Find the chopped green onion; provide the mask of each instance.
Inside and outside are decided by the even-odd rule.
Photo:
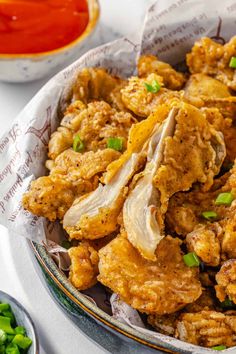
[[[73,143],[73,150],[77,152],[82,152],[84,149],[84,144],[79,135],[78,133],[74,138]]]
[[[231,59],[229,65],[230,68],[234,68],[235,70],[236,66],[236,57],[232,56],[234,57],[231,57]]]
[[[0,329],[1,329],[7,333],[8,334],[14,334],[14,331],[12,327],[11,326],[11,319],[8,317],[6,317],[0,316]]]
[[[68,249],[72,247],[70,242],[66,240],[63,240],[61,244],[62,247],[66,249]],[[20,334],[22,334],[21,332]]]
[[[8,333],[7,338],[8,343],[12,342],[13,338],[14,340],[15,334],[9,334]]]
[[[218,205],[231,205],[231,204],[234,199],[233,194],[229,192],[224,192],[226,193],[220,193],[217,197],[215,201],[215,204]]]
[[[202,211],[202,215],[201,213],[202,217],[203,217],[207,220],[215,220],[218,216],[216,212],[212,211],[204,211],[203,213]]]
[[[198,267],[200,265],[200,261],[197,255],[195,254],[197,253],[192,252],[190,253],[189,253],[183,256],[183,259],[185,263],[188,267]]]
[[[12,311],[10,310],[8,311],[3,311],[2,314],[6,317],[10,318],[11,320],[11,324],[14,325],[15,323],[15,317]]]
[[[5,353],[8,354],[20,354],[20,352],[17,345],[13,343],[10,343],[6,348],[6,349]]]
[[[117,137],[118,138],[114,138],[110,137],[112,138],[108,138],[107,143],[107,147],[113,149],[117,151],[122,151],[123,147],[123,140],[125,139],[121,138]]]
[[[9,304],[5,303],[0,303],[0,312],[5,311],[10,309],[10,308]]]
[[[17,334],[14,338],[12,342],[13,343],[15,344],[22,349],[26,349],[30,347],[32,343],[32,340],[28,337],[24,336],[20,334]]]
[[[25,335],[26,333],[26,331],[24,327],[22,326],[18,326],[14,329],[16,334],[20,334]]]
[[[148,92],[155,93],[156,93],[161,89],[161,85],[159,84],[157,80],[153,80],[151,84],[145,83],[144,84]]]
[[[0,345],[1,345],[6,342],[7,338],[7,336],[6,332],[1,329],[0,330]]]
[[[220,351],[225,349],[228,348],[224,345],[220,345],[218,346],[212,347],[211,349]]]
[[[220,306],[224,308],[227,307],[225,308],[232,307],[234,306],[234,303],[228,298],[227,298],[222,302],[221,302]]]

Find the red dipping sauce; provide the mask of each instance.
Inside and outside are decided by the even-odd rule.
[[[53,50],[64,46],[76,39],[84,32],[89,20],[88,8],[86,0],[0,0],[0,54],[27,54],[44,52]]]

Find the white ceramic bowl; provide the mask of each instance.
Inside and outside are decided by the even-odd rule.
[[[45,77],[58,67],[60,66],[71,57],[79,54],[84,43],[92,33],[98,21],[99,15],[99,9],[98,0],[88,0],[89,16],[89,22],[84,32],[76,39],[67,45],[63,47],[51,51],[33,54],[0,54],[0,81],[13,82],[24,82],[31,81]]]

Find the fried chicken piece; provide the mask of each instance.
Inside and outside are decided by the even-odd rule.
[[[162,77],[163,78],[163,82],[166,88],[173,90],[179,90],[182,88],[185,81],[185,77],[183,73],[178,72],[174,69],[167,63],[161,61],[156,57],[152,55],[144,55],[139,58],[137,67],[138,69],[138,73],[139,77],[144,78],[148,76],[150,74],[154,73]]]
[[[71,260],[71,263],[69,275],[69,279],[74,286],[79,290],[85,290],[91,287],[96,284],[97,280],[98,270],[98,264],[99,260],[98,253],[88,242],[81,242],[78,247],[73,247],[68,250],[68,253]]]
[[[57,218],[62,219],[65,213],[73,203],[75,196],[75,191],[71,183],[55,176],[45,176],[39,178],[31,183],[30,190],[24,194],[22,201],[23,207],[32,213],[38,216],[43,216],[47,218],[51,221],[55,221]]]
[[[175,335],[175,337],[183,341],[198,345],[207,347],[211,347],[219,345],[224,345],[228,347],[234,346],[236,343],[236,317],[235,313],[229,314],[225,313],[225,314],[213,311],[202,311],[197,313],[183,313],[177,322],[177,329]]]
[[[195,252],[200,259],[207,265],[212,266],[218,266],[220,262],[220,241],[218,235],[222,232],[220,226],[216,223],[211,225],[201,226],[197,227],[196,229],[187,235],[186,239],[188,250],[191,252]]]
[[[169,235],[161,241],[157,247],[157,261],[149,261],[143,258],[135,248],[130,243],[124,235],[120,235],[99,251],[99,274],[98,279],[103,285],[108,286],[111,290],[119,295],[121,299],[134,308],[142,312],[149,314],[167,314],[175,312],[184,307],[185,305],[194,301],[201,295],[201,286],[198,277],[198,269],[189,268],[184,264],[180,247],[180,240],[171,238]]]
[[[163,213],[166,212],[169,198],[178,191],[186,191],[190,189],[195,182],[201,183],[201,188],[205,191],[209,190],[213,183],[214,176],[218,174],[226,154],[224,141],[222,135],[215,130],[207,121],[203,113],[192,105],[181,102],[179,110],[175,118],[176,124],[174,135],[166,138],[164,142],[163,154],[163,158],[156,174],[153,179],[154,186],[160,191],[160,197]]]
[[[215,286],[217,298],[222,302],[226,299],[227,295],[236,305],[236,259],[231,259],[225,262],[224,262],[220,270],[216,275],[216,281],[218,285]]]
[[[74,83],[73,88],[73,100],[80,100],[85,103],[88,103],[94,100],[103,100],[107,102],[111,103],[112,99],[111,98],[111,92],[119,86],[125,83],[125,80],[123,80],[118,77],[113,76],[107,73],[106,69],[100,68],[85,68],[80,70]]]
[[[120,153],[112,149],[100,150],[94,153],[93,151],[82,154],[76,152],[71,149],[68,149],[59,155],[54,161],[52,160],[47,161],[46,165],[50,170],[50,175],[42,177],[32,182],[30,189],[27,193],[24,194],[23,203],[24,208],[37,215],[45,217],[52,221],[58,218],[62,219],[65,213],[73,203],[75,199],[84,194],[93,191],[98,185],[98,174],[104,172],[109,164],[120,156]]]
[[[118,226],[118,218],[121,212],[128,190],[127,186],[135,174],[141,170],[146,162],[147,142],[151,138],[154,129],[159,122],[158,119],[168,116],[168,111],[167,107],[160,107],[159,113],[158,117],[152,116],[132,126],[129,133],[128,140],[127,150],[123,153],[119,159],[113,162],[107,167],[107,171],[102,181],[106,184],[104,185],[100,184],[98,188],[92,193],[83,198],[81,198],[69,209],[64,218],[63,222],[63,226],[69,234],[71,238],[84,239],[82,238],[90,239],[101,238],[116,230]]]
[[[195,43],[190,53],[187,54],[186,58],[187,64],[191,73],[200,73],[209,75],[214,77],[225,84],[231,89],[236,90],[236,71],[232,68],[229,67],[230,59],[234,56],[236,56],[236,36],[233,36],[229,42],[224,45],[222,45],[214,41],[207,37],[204,37]]]
[[[82,154],[75,151],[71,149],[67,149],[56,158],[55,161],[47,161],[46,165],[50,170],[50,174],[56,174],[61,176],[61,178],[65,179],[71,182],[75,185],[78,180],[82,179],[89,180],[96,175],[106,171],[107,166],[113,161],[119,158],[121,154],[113,149],[108,148],[103,150],[93,151],[86,152]]]
[[[156,74],[150,74],[145,78],[131,77],[129,80],[127,85],[121,90],[122,100],[125,106],[131,111],[140,117],[145,117],[149,116],[158,105],[168,102],[173,99],[178,99],[183,96],[183,92],[172,91],[167,89],[163,87],[156,93],[149,92],[146,87],[145,83],[152,85],[153,81],[157,81],[161,85],[163,85],[162,77]]]
[[[218,80],[206,75],[200,73],[191,75],[185,86],[185,97],[187,101],[196,106],[200,108],[203,107],[209,107],[217,108],[221,112],[224,117],[234,118],[236,113],[236,97],[232,96],[227,86]]]
[[[233,169],[221,177],[215,180],[210,190],[206,192],[202,192],[201,190],[193,190],[189,192],[181,192],[177,193],[170,199],[165,219],[167,228],[171,232],[175,232],[179,235],[184,236],[193,231],[198,224],[206,225],[207,221],[202,216],[202,212],[210,210],[217,213],[220,225],[224,230],[225,226],[222,224],[222,220],[227,220],[227,215],[229,212],[231,207],[223,205],[215,205],[215,201],[218,195],[222,192],[227,192],[233,189],[233,179],[231,185],[229,183],[230,176],[236,174],[236,170]]]
[[[51,136],[48,145],[48,156],[53,160],[58,156],[64,151],[71,147],[73,143],[73,132],[69,129],[65,127],[61,126],[57,128],[57,129]]]
[[[175,333],[178,319],[181,313],[177,311],[175,313],[167,315],[161,315],[153,314],[148,316],[147,320],[150,325],[156,330],[160,333],[167,335],[173,336]],[[216,306],[211,290],[202,290],[202,295],[198,299],[192,303],[187,305],[183,310],[185,312],[189,312],[194,313],[199,312],[203,310],[207,311],[210,310],[215,310]]]
[[[227,166],[228,165],[234,162],[234,161],[236,157],[236,129],[235,122],[231,120],[233,119],[223,117],[223,116],[218,109],[219,108],[204,108],[203,111],[205,115],[207,120],[217,131],[221,131],[223,134],[226,147],[226,158],[223,165]]]
[[[222,259],[227,259],[236,258],[236,213],[235,206],[232,206],[229,211],[227,217],[221,221],[221,225],[223,230],[223,236],[221,241],[222,255]]]
[[[103,101],[93,102],[89,103],[86,107],[81,101],[76,101],[68,108],[59,128],[53,133],[49,142],[49,149],[48,156],[53,160],[62,152],[72,146],[73,142],[75,136],[79,135],[84,145],[84,152],[89,151],[96,151],[100,149],[105,149],[107,146],[107,140],[111,137],[118,137],[123,138],[123,150],[126,146],[128,133],[131,125],[137,121],[129,112],[118,112],[107,103]]]

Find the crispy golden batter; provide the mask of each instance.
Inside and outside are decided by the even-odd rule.
[[[185,81],[185,78],[183,74],[175,70],[167,63],[161,61],[156,57],[152,55],[144,55],[139,58],[137,68],[138,66],[138,75],[141,77],[146,77],[150,74],[154,73],[162,77],[164,85],[169,89],[174,90],[179,90],[182,88]]]
[[[55,176],[45,176],[39,178],[31,183],[29,192],[25,193],[22,200],[23,207],[34,214],[38,216],[43,216],[47,218],[51,221],[55,221],[57,218],[62,219],[65,213],[69,208],[73,202],[75,197],[75,191],[71,183]]]
[[[161,196],[160,198],[162,206],[163,212],[166,212],[168,200],[175,193],[179,191],[186,191],[190,189],[193,183],[200,182],[203,190],[207,190],[212,186],[214,176],[219,173],[223,161],[225,157],[225,145],[222,137],[207,121],[204,115],[196,108],[186,103],[182,103],[178,112],[175,118],[176,122],[176,126],[174,135],[166,138],[164,142],[164,146],[163,159],[152,182],[160,192]]]
[[[179,235],[185,236],[189,233],[193,231],[198,224],[204,225],[208,222],[202,217],[202,212],[207,211],[215,211],[218,216],[220,226],[224,229],[226,228],[227,216],[233,212],[230,211],[233,206],[215,205],[215,201],[219,193],[233,190],[233,185],[236,185],[235,181],[236,169],[235,167],[230,172],[215,180],[211,189],[206,192],[196,189],[186,193],[182,192],[177,193],[170,199],[168,209],[166,216],[166,223],[168,228],[171,232],[175,232]]]
[[[174,335],[176,330],[178,318],[179,318],[181,313],[179,311],[172,314],[165,315],[161,315],[153,314],[148,316],[148,323],[156,330],[161,333],[168,335]],[[202,294],[196,301],[188,305],[181,311],[195,313],[204,310],[206,311],[211,310],[215,310],[216,306],[213,296],[212,291],[207,289],[208,290],[203,290]]]
[[[223,117],[223,116],[218,109],[219,108],[204,108],[203,111],[205,115],[208,122],[218,131],[222,132],[223,134],[226,147],[226,158],[224,162],[225,167],[226,166],[230,164],[228,163],[233,163],[236,157],[236,129],[235,122],[231,120],[233,119]]]
[[[109,164],[120,156],[120,153],[111,149],[107,149],[95,152],[92,151],[82,154],[76,152],[71,149],[68,149],[62,153],[53,161],[47,161],[47,165],[50,170],[50,175],[48,176],[42,177],[32,182],[30,189],[23,197],[23,207],[36,215],[45,217],[52,221],[58,218],[62,219],[65,213],[70,207],[76,198],[95,189],[98,184],[98,174],[104,172]]]
[[[185,99],[195,106],[199,107],[211,107],[219,109],[223,116],[231,118],[234,118],[236,113],[236,97],[232,96],[227,86],[218,80],[206,75],[200,73],[191,75],[185,87]]]
[[[123,144],[125,150],[128,133],[131,125],[137,121],[130,113],[124,112],[118,112],[107,103],[103,101],[95,102],[91,102],[86,106],[80,101],[76,101],[68,108],[59,128],[53,133],[49,142],[49,152],[48,154],[51,159],[55,159],[63,151],[72,146],[74,137],[79,134],[80,138],[84,144],[84,151],[96,151],[107,147],[107,139],[111,137],[120,137],[124,139]]]
[[[235,70],[229,67],[229,64],[231,57],[236,56],[236,36],[232,37],[230,41],[224,45],[215,42],[209,38],[205,37],[196,42],[195,43],[190,53],[186,57],[188,66],[191,73],[200,73],[209,75],[214,77],[225,84],[231,89],[236,90],[236,74]]]
[[[198,313],[186,313],[182,314],[177,322],[177,328],[175,336],[181,340],[194,344],[202,346],[211,347],[219,345],[224,345],[228,347],[232,346],[236,344],[236,317],[235,313],[229,314],[225,314],[213,311],[202,311]]]
[[[155,80],[162,86],[162,77],[156,74],[150,74],[145,78],[131,77],[128,82],[128,84],[121,91],[122,96],[122,100],[124,104],[127,108],[138,116],[142,117],[146,117],[152,113],[155,108],[159,105],[176,98],[180,98],[183,96],[183,92],[173,91],[167,89],[163,87],[156,93],[148,92],[146,86],[145,88],[145,83],[150,84]]]
[[[213,98],[226,98],[231,96],[230,90],[228,89],[227,85],[224,84],[218,80],[215,79],[210,76],[200,73],[196,74],[191,75],[184,88],[186,97],[191,97],[204,100],[210,97]]]
[[[69,275],[69,279],[76,288],[80,290],[84,290],[89,288],[96,284],[97,280],[98,270],[98,265],[99,259],[97,251],[91,246],[86,242],[80,242],[79,246],[70,248],[68,251],[71,261],[70,271]]]
[[[163,239],[159,244],[156,251],[157,257],[157,261],[153,262],[144,259],[134,247],[129,242],[124,236],[119,236],[99,251],[99,273],[98,280],[104,285],[109,287],[116,293],[128,304],[142,312],[148,313],[165,314],[172,313],[179,310],[187,304],[196,300],[201,294],[201,286],[198,280],[198,270],[187,267],[183,262],[182,255],[180,248],[180,241],[169,236]]]
[[[232,206],[228,211],[225,218],[221,221],[221,225],[223,230],[223,235],[221,240],[222,258],[223,260],[227,259],[236,258],[236,210],[235,206]]]
[[[125,80],[109,75],[106,70],[102,68],[83,68],[78,74],[73,86],[73,100],[80,100],[85,103],[95,100],[102,100],[106,101],[110,103],[112,102],[111,96],[111,92],[118,87],[124,84]]]
[[[236,304],[236,259],[231,259],[225,262],[224,262],[220,270],[216,275],[216,281],[218,285],[215,286],[217,298],[222,302],[223,302],[227,296]]]
[[[220,262],[220,241],[218,236],[221,232],[220,226],[216,223],[212,224],[214,225],[201,226],[197,228],[193,231],[187,235],[186,239],[187,245],[189,252],[195,252],[200,259],[207,265],[212,266],[218,266]]]
[[[105,171],[108,165],[113,161],[119,158],[121,154],[117,151],[110,149],[99,150],[95,152],[91,151],[83,153],[78,153],[71,149],[67,149],[56,158],[55,161],[47,161],[46,165],[49,169],[51,174],[56,175],[54,174],[60,175],[60,177],[71,182],[75,185],[78,180],[82,179],[86,180],[90,180],[92,177]]]

